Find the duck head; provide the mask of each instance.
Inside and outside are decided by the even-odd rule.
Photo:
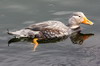
[[[93,25],[94,23],[92,21],[88,20],[86,16],[81,12],[74,12],[70,19],[69,20],[69,24],[70,28],[74,29],[81,26],[79,25],[82,24]]]

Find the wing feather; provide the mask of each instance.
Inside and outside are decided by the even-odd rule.
[[[61,22],[59,21],[47,21],[43,22],[30,25],[28,28],[25,29],[30,29],[34,31],[38,31],[42,32],[42,36],[43,35],[47,38],[59,37],[69,34],[65,31],[67,31],[68,27]]]

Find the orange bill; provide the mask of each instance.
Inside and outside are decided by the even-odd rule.
[[[84,21],[82,23],[90,25],[93,25],[94,23],[86,18],[87,17],[84,17]]]

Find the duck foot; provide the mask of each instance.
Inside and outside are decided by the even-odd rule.
[[[39,43],[37,42],[38,38],[34,38],[32,43],[34,44],[33,51],[36,51],[36,49]]]

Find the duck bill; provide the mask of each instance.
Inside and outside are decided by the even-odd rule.
[[[84,24],[93,25],[94,23],[86,18],[87,17],[84,17],[84,21],[82,23]]]

